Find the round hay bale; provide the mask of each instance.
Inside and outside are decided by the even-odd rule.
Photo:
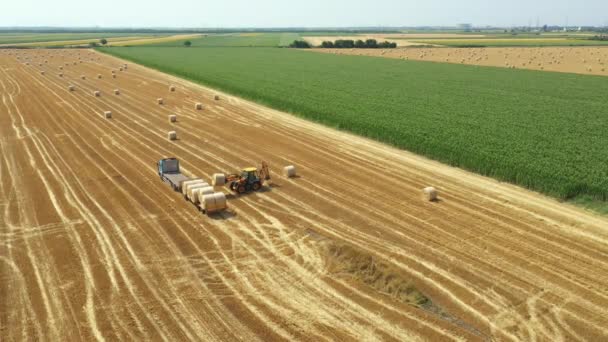
[[[116,78],[116,74],[112,74],[112,78],[115,79]]]
[[[100,97],[101,94],[100,91],[94,91],[94,93],[93,93],[95,97]]]
[[[176,131],[169,131],[168,134],[168,139],[171,140],[175,140],[177,139],[177,135]]]
[[[110,111],[104,111],[104,116],[107,120],[108,119],[112,118],[112,112]]]
[[[202,209],[206,212],[208,213],[216,210],[216,199],[214,194],[207,194],[209,195],[204,195],[200,201]]]
[[[114,91],[113,91],[115,95],[120,95],[120,90],[118,89],[114,89]]]
[[[212,185],[215,186],[222,186],[225,184],[226,178],[225,174],[221,173],[216,173],[212,175]]]
[[[173,123],[177,121],[177,116],[175,115],[169,115],[169,121]]]
[[[170,85],[169,88],[170,91],[173,92],[177,89],[176,88],[174,85]]]
[[[69,91],[74,91],[75,90],[75,86],[73,85],[69,85],[68,88]]]
[[[196,103],[195,105],[195,109],[198,110],[202,110],[203,108],[203,107],[202,103]]]
[[[164,101],[163,98],[158,98],[157,101],[158,104],[161,105],[165,102]]]
[[[283,168],[283,175],[289,178],[296,176],[296,170],[295,166],[291,165],[290,165]]]
[[[59,77],[63,77],[63,73],[59,73],[58,75]]]
[[[218,95],[214,95],[214,100],[219,101],[220,100],[220,96]]]
[[[111,74],[115,74],[115,70],[111,70]]]
[[[198,184],[207,184],[205,181],[199,178],[193,180],[184,182],[182,185],[182,194],[186,197],[190,196],[190,194],[189,189],[194,186]]]
[[[45,71],[41,71],[40,73],[41,75],[45,75]]]
[[[121,68],[120,66],[119,71],[122,72],[123,70],[122,66]]]
[[[58,69],[63,70],[63,67],[61,66],[58,67],[60,68]]]
[[[189,179],[181,181],[180,180],[179,186],[183,194],[185,195],[185,190],[188,184],[195,182],[203,181],[199,178],[195,178],[197,179]]]
[[[203,189],[201,188],[209,187],[209,184],[202,182],[204,183],[196,183],[188,187],[187,196],[189,200],[195,204],[198,204],[199,202],[198,190]]]
[[[84,79],[85,81],[86,77],[85,75],[81,75],[80,77],[83,81]]]
[[[438,197],[438,193],[436,189],[433,187],[427,187],[423,189],[423,193],[426,200],[431,201],[436,201]]]
[[[97,76],[98,79],[101,79],[102,77],[101,73],[100,75],[99,73]]]
[[[218,192],[214,194],[213,194],[215,201],[215,210],[222,210],[226,208],[226,198],[224,193],[222,192]]]

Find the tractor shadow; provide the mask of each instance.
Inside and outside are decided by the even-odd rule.
[[[226,199],[229,200],[237,200],[237,199],[253,195],[257,193],[267,193],[272,192],[274,188],[278,188],[282,187],[278,184],[271,184],[264,186],[260,189],[257,191],[253,191],[247,192],[243,194],[235,194],[234,192],[230,192],[230,193],[226,195]]]

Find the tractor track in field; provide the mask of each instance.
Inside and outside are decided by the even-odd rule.
[[[214,102],[215,91],[130,63],[126,71],[117,71],[124,61],[88,50],[0,50],[0,209],[0,297],[0,340],[122,340],[145,339],[174,340],[554,340],[595,340],[608,338],[608,287],[608,220],[511,185],[504,184],[368,140],[337,131],[224,94]],[[154,165],[159,158],[177,156],[186,170],[203,179],[218,171],[232,171],[267,160],[271,164],[272,182],[264,191],[239,197],[228,196],[229,212],[207,218],[158,180]],[[439,188],[441,201],[432,203],[421,200],[420,190],[429,184]],[[278,173],[287,164],[297,165],[300,177],[288,180]],[[428,304],[416,306],[408,304],[414,294],[424,295]],[[179,141],[167,141],[166,131],[177,129]],[[178,114],[178,123],[169,123],[168,114]],[[113,112],[112,120],[103,119],[105,109]],[[203,111],[194,110],[195,102],[204,102]],[[165,98],[165,105],[155,104],[158,97]],[[177,92],[169,92],[169,84],[177,85]],[[67,90],[68,83],[76,86],[74,93]]]

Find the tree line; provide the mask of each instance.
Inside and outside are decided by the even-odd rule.
[[[393,42],[383,41],[385,42],[379,42],[375,39],[359,40],[348,40],[341,39],[334,41],[323,41],[319,47],[324,48],[366,48],[378,48],[383,49],[396,48],[397,44]],[[310,48],[312,47],[308,42],[301,40],[297,40],[288,46],[291,48]]]

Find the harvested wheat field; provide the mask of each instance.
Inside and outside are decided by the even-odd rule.
[[[507,185],[365,139],[339,132],[222,93],[219,102],[212,99],[218,92],[132,64],[116,78],[94,78],[124,65],[122,60],[85,50],[2,50],[0,62],[0,340],[193,340],[197,341],[344,340],[481,340],[600,341],[608,338],[608,220],[511,185]],[[236,170],[269,161],[272,183],[260,192],[239,196],[227,195],[229,211],[206,217],[158,178],[155,162],[162,157],[179,157],[185,170],[208,181],[213,173]],[[438,202],[425,201],[422,189],[431,186],[438,190]],[[286,165],[297,166],[297,177],[287,178],[281,173]],[[39,70],[54,70],[64,64],[63,78]],[[178,130],[179,140],[168,141],[166,133]],[[173,113],[180,119],[173,124],[166,118]],[[158,97],[165,99],[163,107],[155,103]]]
[[[517,69],[527,69],[608,76],[608,47],[511,47],[507,48],[494,47],[490,48],[420,48],[384,49],[313,49],[313,51],[327,53],[372,56],[391,58],[475,65],[503,67]]]

